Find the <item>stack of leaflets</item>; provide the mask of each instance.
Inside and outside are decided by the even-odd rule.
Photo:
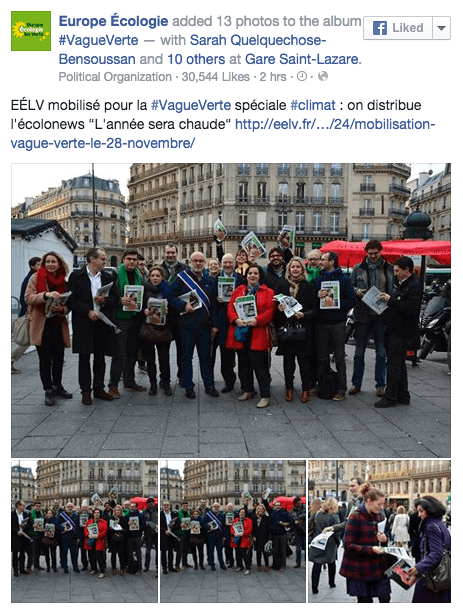
[[[96,523],[92,523],[87,526],[87,529],[89,538],[97,538],[98,536],[98,524]]]
[[[314,547],[321,550],[325,550],[328,540],[334,533],[335,532],[330,531],[329,532],[325,532],[320,534],[313,538],[313,539],[310,544],[311,547]]]
[[[233,531],[235,536],[243,536],[244,532],[244,527],[242,522],[240,521],[236,521],[233,527]]]
[[[247,253],[249,260],[253,261],[257,258],[264,256],[265,252],[266,252],[265,248],[253,231],[251,231],[242,239],[241,245]]]
[[[325,281],[321,282],[321,290],[325,290],[328,291],[326,296],[320,299],[320,309],[340,309],[340,286],[339,281],[335,280],[331,281]]]
[[[107,297],[109,294],[109,292],[113,285],[113,281],[109,283],[100,287],[97,292],[97,296],[102,296]]]
[[[190,303],[194,311],[202,307],[202,301],[201,299],[195,290],[192,290],[180,296],[177,298],[186,303]],[[182,310],[181,315],[187,314],[187,312]]]
[[[191,520],[190,527],[190,534],[197,535],[199,535],[201,532],[201,526],[200,521],[196,520]]]
[[[285,317],[289,318],[293,316],[298,312],[302,311],[302,305],[293,297],[282,294],[274,295],[274,300],[280,304],[284,304],[286,306],[284,311]]]
[[[184,530],[190,530],[191,524],[191,518],[189,517],[184,517],[181,522],[181,529]]]
[[[271,489],[269,488],[262,493],[262,499],[264,500],[268,500],[268,498],[271,492]]]
[[[79,516],[79,526],[81,527],[85,527],[88,521],[88,514],[86,513],[81,513]]]
[[[36,532],[40,532],[44,531],[44,519],[42,518],[36,518],[33,523],[33,530]]]
[[[408,590],[412,586],[413,586],[417,579],[415,576],[411,577],[409,576],[409,572],[413,565],[413,563],[406,553],[407,558],[398,557],[394,563],[385,572],[385,576],[393,580],[403,588]],[[384,548],[382,549],[389,553],[390,548]]]
[[[245,296],[237,298],[234,304],[235,309],[239,318],[245,322],[248,321],[253,320],[257,315],[256,299],[254,295],[245,295]]]
[[[377,287],[373,286],[363,295],[361,300],[371,309],[378,315],[382,314],[387,308],[388,306],[387,302],[383,300],[380,296],[381,292]]]
[[[290,248],[294,253],[295,247],[295,226],[284,225],[278,237],[278,242],[282,247],[283,249]]]
[[[235,278],[223,276],[218,276],[218,298],[222,299],[224,303],[225,302],[229,302],[234,291],[235,287]]]
[[[134,517],[129,517],[128,525],[129,531],[138,531],[140,528],[139,517],[137,516],[132,516]]]
[[[53,524],[45,524],[44,532],[44,536],[50,538],[54,538],[55,534],[55,525]]]
[[[52,307],[59,307],[65,305],[69,299],[72,293],[71,291],[67,291],[69,292],[62,293],[59,298],[49,297],[46,299],[45,308],[45,314],[46,318],[52,318],[56,316],[57,312],[51,310]]]
[[[220,219],[217,219],[214,224],[213,229],[213,233],[219,242],[223,241],[227,235],[227,231]]]
[[[233,522],[235,517],[233,513],[231,512],[226,512],[225,515],[225,525],[227,526],[231,526]]]
[[[110,529],[111,529],[114,531],[120,531],[123,529],[121,525],[114,519],[110,519],[109,524]]]
[[[216,521],[212,520],[208,522],[208,530],[209,532],[214,531],[218,529],[218,524]]]
[[[149,316],[146,316],[146,323],[148,323],[162,326],[166,324],[167,299],[161,299],[150,297],[147,303],[147,308],[153,312],[153,314]]]
[[[142,308],[144,288],[143,285],[124,285],[124,292],[123,296],[131,299],[131,305],[124,305],[122,309],[125,311],[134,311],[139,312]]]

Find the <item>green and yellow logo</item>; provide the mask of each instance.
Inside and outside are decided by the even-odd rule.
[[[51,51],[51,11],[11,11],[11,51]]]

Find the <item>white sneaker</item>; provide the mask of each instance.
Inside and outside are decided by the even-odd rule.
[[[99,579],[100,577],[100,579],[105,577],[105,573],[100,573],[98,577]]]
[[[244,575],[248,575],[252,572],[250,570],[246,570],[244,573]]]
[[[261,398],[261,399],[256,405],[257,408],[265,408],[269,405],[270,401],[270,398]]]

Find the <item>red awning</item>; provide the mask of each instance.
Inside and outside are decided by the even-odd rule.
[[[451,241],[395,240],[381,242],[383,249],[382,254],[386,259],[390,261],[402,255],[422,255],[429,256],[441,264],[447,265],[451,263]],[[364,249],[366,242],[352,242],[336,240],[323,245],[320,249],[323,252],[331,251],[339,254],[340,265],[344,267],[352,267],[366,256]]]
[[[293,507],[293,505],[294,497],[280,496],[278,496],[272,500],[272,505],[277,499],[280,503],[281,501],[281,506],[288,511]],[[306,501],[306,496],[301,496],[301,500],[305,505]]]
[[[138,497],[132,497],[130,501],[138,504],[138,510],[145,510],[147,507],[147,502],[148,498]],[[155,503],[157,506],[158,502],[158,498],[154,498]]]

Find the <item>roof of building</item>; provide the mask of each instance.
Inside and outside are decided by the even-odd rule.
[[[11,232],[13,233],[20,234],[23,240],[30,241],[39,236],[45,232],[50,230],[54,232],[57,237],[61,239],[72,252],[78,247],[76,242],[72,238],[61,226],[56,220],[46,220],[35,218],[25,218],[23,219],[11,219]]]

